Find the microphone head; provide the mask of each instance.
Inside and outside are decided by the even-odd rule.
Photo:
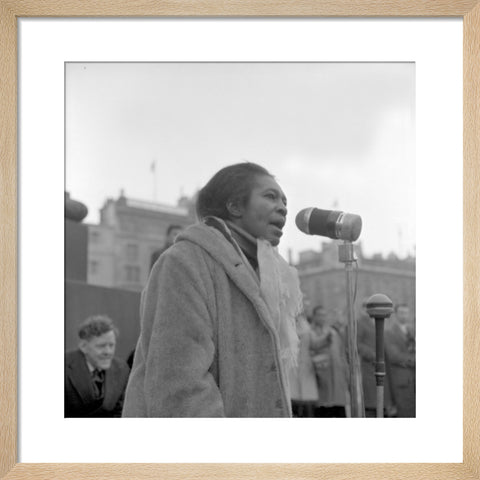
[[[311,234],[309,228],[310,217],[312,212],[315,209],[311,208],[307,208],[298,212],[296,216],[295,221],[297,228],[301,231],[306,234]]]
[[[375,318],[388,318],[392,314],[393,310],[393,304],[389,297],[383,294],[374,294],[367,300],[366,305],[366,309],[369,316]]]
[[[323,210],[311,207],[300,211],[296,217],[295,222],[300,231],[307,234],[325,236],[329,238],[350,241],[356,241],[360,236],[362,225],[362,221],[360,215],[351,214],[338,211]]]
[[[355,214],[345,213],[343,218],[337,221],[338,227],[338,238],[341,239],[351,241],[356,241],[359,237],[361,232],[362,226],[362,220],[360,216]]]

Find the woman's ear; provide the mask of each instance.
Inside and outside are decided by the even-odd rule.
[[[235,219],[240,218],[243,216],[244,208],[243,208],[238,200],[230,200],[229,202],[228,200],[226,207],[228,212],[231,217]]]

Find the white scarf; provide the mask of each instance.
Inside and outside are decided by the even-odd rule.
[[[303,310],[303,296],[300,289],[298,274],[295,268],[290,266],[270,243],[263,239],[257,239],[257,256],[259,264],[260,284],[261,293],[269,309],[279,338],[280,348],[280,355],[287,374],[290,369],[297,366],[299,343],[296,327],[296,318]]]
[[[260,291],[270,313],[274,328],[277,334],[279,342],[280,357],[287,382],[289,375],[289,370],[297,366],[299,346],[299,340],[296,328],[296,319],[303,311],[303,297],[300,286],[297,270],[289,265],[272,245],[266,239],[256,239],[242,229],[230,222],[227,223],[217,217],[208,217],[215,219],[228,233],[248,267],[252,267],[232,235],[232,230],[241,235],[257,246],[257,256],[260,281]],[[253,269],[249,268],[252,274],[258,279]]]

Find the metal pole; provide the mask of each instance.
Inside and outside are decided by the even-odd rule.
[[[360,367],[357,348],[357,331],[354,313],[353,298],[353,285],[352,281],[353,263],[355,260],[353,244],[347,241],[343,244],[339,245],[339,261],[345,264],[346,284],[347,316],[347,358],[349,366],[349,384],[351,411],[351,417],[365,417],[360,372]]]
[[[384,356],[384,318],[375,318],[376,332],[376,356],[375,369],[377,397],[377,407],[376,414],[377,418],[383,417],[384,407],[384,379],[386,374]]]
[[[367,312],[369,316],[375,319],[376,356],[375,368],[377,405],[376,414],[377,418],[382,418],[384,415],[384,381],[386,373],[384,347],[384,320],[390,316],[393,311],[393,305],[391,301],[386,295],[380,294],[376,294],[368,299],[366,306]]]

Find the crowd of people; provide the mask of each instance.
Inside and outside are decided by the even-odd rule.
[[[80,327],[78,349],[65,355],[65,417],[289,417],[293,416],[346,417],[351,415],[348,382],[349,368],[346,355],[345,325],[340,314],[331,319],[331,312],[317,304],[308,320],[304,314],[302,295],[296,270],[278,254],[277,249],[287,217],[287,197],[273,175],[259,165],[247,162],[222,168],[199,192],[196,208],[199,222],[176,234],[175,243],[163,251],[155,261],[141,299],[141,331],[136,347],[130,358],[131,368],[114,354],[118,332],[111,319],[103,315],[89,317]],[[415,338],[407,305],[396,307],[395,320],[386,331],[387,377],[391,377],[385,411],[391,416],[415,416]],[[373,408],[368,397],[371,380],[366,370],[372,368],[373,322],[362,317],[359,322],[358,347],[361,357],[366,412]]]
[[[351,417],[351,405],[349,379],[350,371],[348,362],[346,318],[338,314],[337,310],[328,311],[320,304],[313,308],[311,317],[307,319],[305,315],[300,316],[297,323],[300,345],[299,358],[297,368],[291,372],[291,392],[294,415],[298,417]],[[383,390],[384,396],[384,417],[415,417],[415,342],[414,321],[409,307],[404,304],[397,304],[391,318],[387,320],[384,334],[386,373]],[[375,370],[376,353],[375,348],[375,322],[364,309],[357,322],[357,348],[360,361],[363,404],[366,417],[377,417],[377,390]]]

